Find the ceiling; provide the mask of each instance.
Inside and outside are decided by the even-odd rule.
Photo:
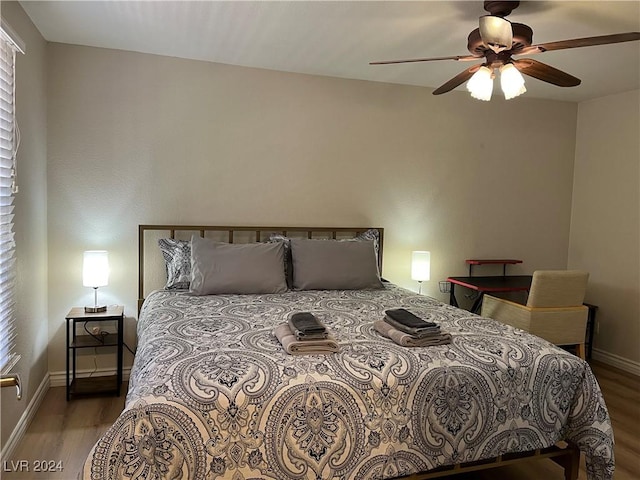
[[[436,88],[469,66],[467,62],[446,61],[395,65],[370,66],[369,61],[437,56],[466,55],[466,38],[469,32],[478,26],[478,17],[485,14],[480,1],[416,2],[312,1],[20,1],[21,5],[47,41],[125,50],[282,71],[421,86]],[[570,101],[581,101],[640,88],[640,41],[549,52],[534,57],[583,80],[581,86],[568,88],[556,87],[526,76],[527,96],[531,97]],[[640,1],[525,1],[508,17],[511,21],[528,24],[534,31],[533,43],[538,43],[640,30]]]

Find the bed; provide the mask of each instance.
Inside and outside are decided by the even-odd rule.
[[[195,234],[229,242],[267,242],[273,235],[318,237],[337,242],[372,232],[367,228],[298,228],[141,225],[139,235],[141,309],[138,324],[138,345],[124,411],[91,451],[85,463],[81,478],[99,480],[122,478],[151,479],[388,479],[405,477],[427,479],[533,457],[551,457],[565,468],[565,479],[577,478],[579,450],[585,455],[588,480],[613,478],[613,434],[607,409],[596,380],[587,363],[537,337],[385,282],[377,289],[288,289],[280,293],[192,295],[188,291],[149,287],[166,275],[164,262],[148,258],[157,253],[158,238]],[[329,355],[291,356],[284,351],[272,331],[293,312],[310,311],[325,323],[340,344],[341,352]],[[434,347],[404,348],[378,334],[371,323],[384,317],[385,309],[401,307],[435,322],[452,335],[452,344]],[[381,268],[383,231],[377,228],[377,265]]]

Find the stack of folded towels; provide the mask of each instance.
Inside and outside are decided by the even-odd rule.
[[[289,318],[288,323],[280,325],[274,330],[274,333],[284,348],[288,353],[293,355],[316,354],[325,354],[338,352],[340,348],[334,337],[329,334],[326,328],[312,313],[306,312],[299,312],[294,314]]]
[[[382,335],[392,340],[399,345],[409,347],[418,347],[442,345],[451,343],[451,334],[441,331],[440,325],[433,322],[428,322],[424,320],[403,308],[385,310],[386,317],[382,320],[378,320],[374,322],[374,328]]]

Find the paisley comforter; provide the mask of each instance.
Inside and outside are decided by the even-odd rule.
[[[537,337],[389,284],[382,290],[356,291],[308,291],[269,295],[223,295],[198,297],[174,291],[159,291],[150,295],[143,306],[138,326],[139,342],[124,412],[93,448],[81,474],[86,479],[305,479],[386,479],[455,464],[550,446],[562,439],[573,441],[585,453],[589,480],[613,478],[613,436],[609,415],[596,380],[587,363]],[[287,356],[272,331],[294,311],[310,311],[320,317],[341,344],[341,353],[327,355]],[[378,335],[372,321],[383,318],[385,309],[402,306],[429,320],[437,322],[454,337],[451,345],[405,349]]]

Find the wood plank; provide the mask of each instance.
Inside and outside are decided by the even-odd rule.
[[[17,462],[21,460],[28,462],[31,471],[2,471],[2,480],[20,479],[39,480],[68,480],[76,478],[91,448],[113,423],[124,408],[125,396],[88,397],[66,402],[65,387],[55,387],[49,389],[43,402],[12,458],[3,460]],[[63,471],[34,472],[33,467],[36,460],[49,460],[62,463]],[[126,390],[126,383],[122,386]]]

